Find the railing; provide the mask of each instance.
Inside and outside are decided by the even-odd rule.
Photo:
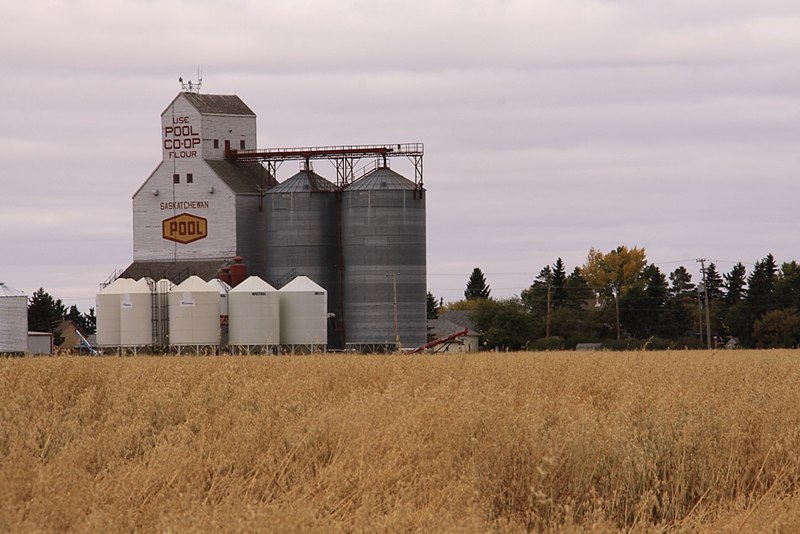
[[[340,157],[359,157],[382,156],[388,157],[405,156],[424,156],[424,143],[402,143],[400,144],[347,145],[308,147],[275,148],[267,149],[251,149],[239,150],[226,148],[225,158],[242,161],[271,160],[291,160],[328,159]]]

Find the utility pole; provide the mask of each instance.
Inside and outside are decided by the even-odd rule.
[[[705,314],[706,328],[707,348],[710,349],[712,348],[711,334],[708,289],[706,277],[705,261],[708,261],[704,258],[700,258],[695,260],[701,264],[701,268],[704,291]]]
[[[619,301],[620,291],[620,287],[617,285],[614,289],[615,296],[616,318],[616,332],[617,340],[621,340],[620,320]]]
[[[401,346],[399,333],[398,314],[397,291],[396,277],[396,273],[389,273],[392,279],[394,318],[395,341],[396,343],[396,351],[400,352]]]

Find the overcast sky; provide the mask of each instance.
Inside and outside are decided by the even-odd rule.
[[[487,276],[494,297],[512,296],[528,286],[542,267],[562,257],[569,270],[583,263],[591,246],[606,251],[621,245],[645,247],[648,260],[668,272],[682,264],[697,274],[696,257],[712,258],[725,273],[739,260],[749,267],[770,252],[781,262],[800,258],[800,2],[793,0],[681,0],[654,2],[627,0],[224,1],[104,0],[25,1],[0,0],[0,142],[0,281],[31,294],[39,287],[84,310],[93,305],[99,283],[132,261],[131,196],[160,161],[160,114],[179,91],[178,77],[195,80],[198,65],[203,69],[203,93],[237,94],[256,112],[261,147],[424,142],[427,201],[429,290],[446,301],[460,299],[472,267],[479,266]],[[296,163],[286,163],[277,177],[283,180],[298,170]],[[413,178],[413,170],[399,160],[392,168]],[[315,170],[332,180],[336,173],[319,163]]]

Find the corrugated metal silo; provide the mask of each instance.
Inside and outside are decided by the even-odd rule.
[[[266,192],[266,240],[267,280],[279,288],[295,275],[307,276],[326,290],[328,297],[328,312],[340,315],[340,271],[337,267],[340,260],[338,245],[338,223],[336,186],[311,170],[303,170]],[[331,328],[326,342],[332,347],[341,347],[341,336],[337,329]]]
[[[130,292],[135,286],[135,280],[128,278],[118,278],[96,294],[96,342],[99,347],[119,347],[121,343],[121,319],[122,295]]]
[[[347,345],[364,350],[377,350],[384,345],[394,348],[398,336],[402,347],[414,347],[426,343],[426,218],[424,190],[391,169],[381,167],[357,180],[345,189],[342,200],[342,244],[344,259],[344,314]]]
[[[180,284],[172,288],[168,296],[169,320],[169,341],[171,346],[180,347],[219,346],[221,333],[219,313],[220,299],[218,288],[204,281],[199,276],[191,276]]]
[[[125,289],[120,295],[119,316],[120,323],[119,328],[119,345],[123,347],[139,347],[152,345],[153,339],[152,293],[147,279],[143,278],[137,281],[130,280]]]
[[[267,349],[268,347],[278,345],[280,340],[279,292],[269,284],[257,276],[251,276],[231,290],[229,294],[229,344],[233,347],[241,347],[248,352],[252,349],[259,348]]]
[[[27,353],[28,337],[27,297],[23,292],[10,287],[0,281],[0,353]]]
[[[309,278],[304,276],[298,276],[279,290],[280,308],[280,343],[293,351],[301,346],[310,348],[312,351],[325,346],[327,339],[327,294],[326,290]]]

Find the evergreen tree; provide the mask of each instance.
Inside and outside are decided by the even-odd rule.
[[[443,299],[437,300],[433,294],[429,290],[426,295],[427,313],[427,319],[436,319],[438,316],[439,309],[443,304]]]
[[[576,267],[567,278],[564,284],[564,291],[566,295],[565,306],[577,310],[582,310],[586,303],[593,298],[594,293],[582,275],[579,267]]]
[[[641,282],[632,286],[622,298],[621,303],[621,320],[627,332],[637,338],[644,339],[658,334],[659,329],[664,311],[668,292],[666,278],[657,266],[649,265],[643,270]]]
[[[548,290],[550,293],[551,311],[552,309],[552,302],[553,290],[552,286],[553,276],[553,271],[549,265],[541,269],[539,274],[530,287],[522,291],[521,296],[521,301],[529,311],[538,316],[545,316],[547,312],[548,296]]]
[[[723,275],[724,279],[725,296],[724,298],[726,305],[730,306],[742,300],[746,295],[746,267],[741,263],[736,263],[728,274]]]
[[[776,301],[780,308],[785,308],[792,307],[800,309],[800,264],[794,261],[783,263],[778,281],[776,283],[775,291]]]
[[[30,331],[49,332],[54,334],[54,345],[60,345],[65,340],[58,331],[59,325],[66,313],[65,307],[60,299],[55,299],[41,288],[38,289],[30,299],[28,307],[28,327]]]
[[[661,323],[658,327],[658,336],[674,339],[694,335],[696,323],[695,318],[696,300],[697,296],[695,292],[696,286],[691,281],[693,276],[681,265],[669,275],[671,285],[668,292],[668,297]]]
[[[95,309],[96,308],[92,307],[87,314],[84,314],[84,323],[86,330],[88,334],[96,334],[96,318]]]
[[[80,312],[76,305],[72,305],[64,315],[64,319],[71,320],[81,331],[83,333],[87,335],[95,333],[96,327],[96,318],[94,314],[94,308],[90,308],[88,315]]]
[[[753,270],[748,278],[748,293],[746,297],[746,301],[754,311],[754,319],[766,312],[774,308],[775,287],[778,277],[778,268],[776,263],[772,254],[768,254],[763,260],[756,262]]]
[[[693,298],[696,286],[691,282],[692,278],[691,274],[686,269],[684,266],[680,266],[673,271],[669,276],[671,287],[669,293],[672,298]]]
[[[566,282],[567,277],[564,265],[562,259],[558,257],[552,268],[552,277],[551,284],[552,288],[551,297],[552,309],[558,309],[562,307],[567,297],[564,287]]]
[[[718,300],[722,298],[723,294],[723,278],[717,270],[716,265],[711,261],[707,266],[705,270],[706,285],[708,294],[709,300]]]
[[[467,300],[484,299],[490,299],[490,287],[487,283],[485,278],[480,268],[475,267],[468,281],[464,295]]]

